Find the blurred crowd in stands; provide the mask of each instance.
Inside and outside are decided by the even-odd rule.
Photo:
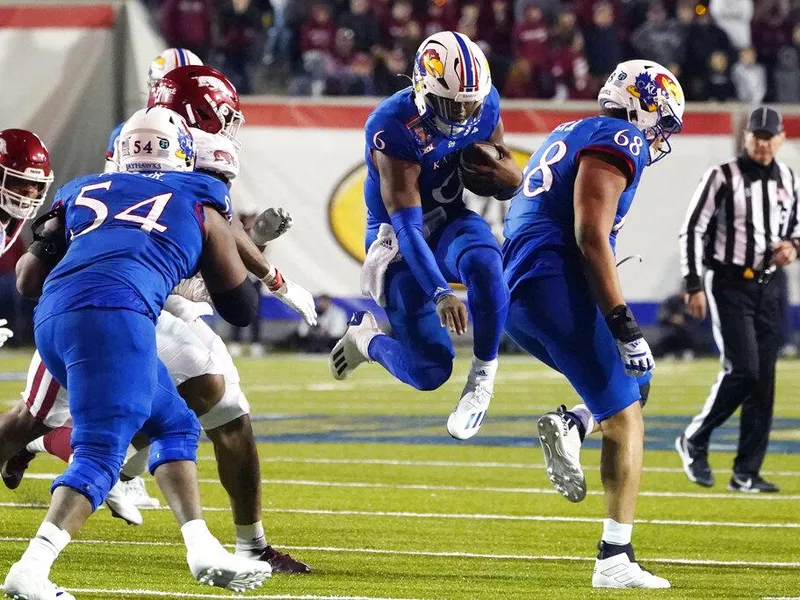
[[[187,47],[231,77],[242,93],[264,92],[303,95],[388,95],[408,85],[415,50],[424,37],[441,30],[458,30],[476,41],[488,56],[495,84],[505,98],[592,99],[616,63],[631,57],[657,60],[679,76],[689,100],[800,102],[800,0],[548,0],[148,0],[168,45]]]

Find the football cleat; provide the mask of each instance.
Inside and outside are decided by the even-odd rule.
[[[29,465],[36,455],[24,448],[9,459],[3,467],[0,475],[6,487],[12,490],[16,489],[20,484]]]
[[[695,447],[683,434],[675,439],[675,448],[681,459],[684,472],[690,481],[704,487],[712,487],[715,481],[713,472],[708,462],[707,449]]]
[[[447,431],[454,439],[467,440],[477,434],[485,419],[493,394],[493,381],[467,381],[461,398],[448,418],[447,425]]]
[[[349,327],[345,334],[334,347],[329,357],[329,368],[333,377],[338,380],[344,380],[362,363],[371,361],[368,354],[368,348],[371,341],[375,336],[382,334],[374,316],[369,311],[360,311],[353,314],[349,322]]]
[[[105,503],[114,517],[119,518],[125,521],[130,525],[141,525],[143,522],[143,518],[139,510],[129,497],[126,497],[121,480],[117,482],[110,490],[106,498]]]
[[[580,462],[581,439],[577,423],[568,415],[566,407],[562,405],[556,411],[545,414],[538,420],[537,424],[541,446],[544,455],[546,471],[553,487],[566,498],[572,502],[580,502],[586,497],[586,482]]]
[[[17,600],[76,600],[74,596],[53,583],[42,573],[42,569],[35,562],[29,561],[25,563],[19,562],[12,565],[6,577],[3,587],[4,596]]]
[[[657,576],[644,569],[635,561],[632,546],[628,544],[625,551],[619,552],[612,555],[608,552],[609,546],[604,541],[599,544],[600,553],[597,558],[592,578],[592,587],[597,588],[627,588],[654,589],[671,588],[668,580]]]
[[[261,586],[265,580],[271,578],[272,566],[267,562],[253,560],[228,553],[218,542],[216,546],[188,549],[187,554],[187,560],[191,573],[200,584],[224,588],[239,593]]]
[[[135,477],[126,481],[120,480],[121,484],[121,488],[126,497],[132,502],[134,506],[141,508],[156,508],[160,506],[160,500],[149,495],[146,489],[143,477]]]
[[[267,562],[271,567],[273,573],[296,574],[304,574],[312,572],[310,567],[306,564],[293,558],[288,554],[282,553],[278,551],[271,546],[267,546],[254,560]]]
[[[780,490],[778,486],[765,480],[759,476],[745,476],[734,474],[731,479],[727,487],[728,491],[747,493],[778,493]]]

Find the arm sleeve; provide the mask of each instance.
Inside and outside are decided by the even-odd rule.
[[[367,120],[365,128],[366,143],[370,151],[377,150],[393,158],[409,162],[420,163],[422,158],[419,147],[408,128],[396,118],[376,113]]]
[[[400,251],[415,278],[428,298],[436,302],[444,295],[453,294],[437,265],[433,253],[427,244],[422,233],[423,215],[421,207],[417,206],[397,210],[391,216],[391,221],[397,237]]]
[[[232,219],[232,203],[229,194],[229,190],[226,184],[214,177],[209,175],[202,175],[203,181],[204,189],[200,190],[201,199],[200,204],[213,208],[222,214],[229,223]],[[191,177],[197,177],[196,173]]]
[[[697,291],[701,290],[700,279],[700,273],[702,268],[703,250],[703,240],[710,221],[718,209],[720,200],[719,193],[725,181],[718,166],[707,171],[696,190],[693,196],[687,211],[685,220],[679,234],[681,262],[681,268],[687,291]]]

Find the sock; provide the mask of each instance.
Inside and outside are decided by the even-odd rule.
[[[48,576],[52,565],[61,552],[70,541],[71,537],[69,533],[52,523],[44,521],[40,526],[35,536],[30,542],[20,561],[28,560],[36,563],[38,568],[44,571],[45,577]]]
[[[252,554],[259,553],[266,548],[267,543],[262,522],[259,521],[250,525],[236,525],[236,554]]]
[[[140,450],[134,450],[133,454],[129,455],[121,470],[120,477],[124,482],[144,474],[147,469],[149,457],[149,446],[148,446]]]
[[[43,444],[46,451],[50,454],[59,458],[68,464],[73,453],[70,441],[72,431],[72,427],[60,427],[48,433],[43,438]]]
[[[621,546],[630,544],[631,542],[633,524],[621,524],[612,519],[608,518],[604,520],[604,530],[601,540],[607,543]]]
[[[581,434],[581,440],[582,442],[586,434],[590,434],[594,429],[596,425],[596,422],[590,410],[583,404],[579,404],[568,411],[567,414],[573,416],[580,426],[579,430]]]
[[[498,366],[498,358],[486,361],[473,356],[470,374],[469,377],[478,380],[485,379],[492,381],[496,374]]]
[[[27,444],[26,449],[29,452],[34,454],[46,452],[46,449],[44,443],[44,436],[42,436]]]
[[[181,528],[181,532],[187,549],[194,546],[195,547],[207,545],[216,546],[221,546],[220,542],[209,532],[206,522],[202,519],[196,519],[185,523]]]

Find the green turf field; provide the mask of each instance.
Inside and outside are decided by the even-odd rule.
[[[563,381],[542,366],[515,356],[501,363],[495,397],[481,434],[469,443],[449,439],[443,425],[463,385],[468,362],[459,361],[451,382],[436,392],[421,394],[392,381],[378,366],[366,365],[341,385],[330,378],[324,360],[282,357],[238,362],[256,420],[264,482],[264,520],[271,543],[308,562],[315,571],[309,576],[275,576],[262,588],[247,595],[254,598],[335,598],[495,599],[627,597],[712,598],[800,597],[800,362],[780,363],[773,452],[767,458],[764,475],[782,487],[780,496],[742,496],[725,492],[736,438],[736,423],[719,432],[711,459],[717,475],[717,486],[709,491],[687,482],[671,444],[679,430],[699,409],[716,374],[716,362],[659,363],[648,408],[648,453],[634,539],[638,556],[646,566],[671,580],[674,589],[645,592],[591,591],[591,571],[603,513],[596,441],[583,453],[591,495],[575,506],[550,490],[534,435],[536,416],[562,402],[571,404],[576,398]],[[234,596],[225,591],[197,586],[186,569],[179,531],[167,510],[147,511],[143,527],[128,527],[101,510],[62,555],[51,574],[54,582],[76,591],[78,599],[220,598]],[[15,493],[0,488],[0,577],[19,556],[43,517],[51,476],[63,468],[57,460],[40,456],[33,462],[29,477]],[[210,444],[201,445],[201,491],[211,529],[225,544],[234,541],[225,493],[217,482]],[[0,376],[27,369],[28,355],[0,352]],[[0,398],[6,406],[18,399],[22,381],[0,381]]]

